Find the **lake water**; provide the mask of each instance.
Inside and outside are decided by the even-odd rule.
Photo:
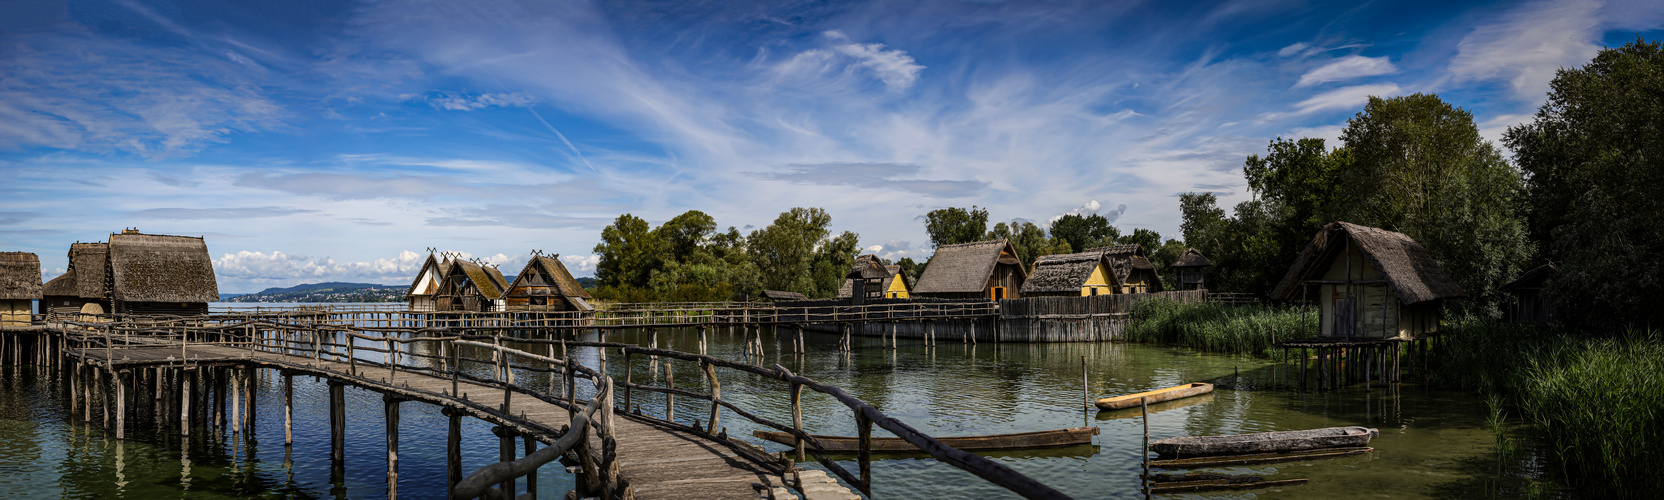
[[[1284,374],[1271,361],[1198,353],[1180,348],[1114,343],[940,345],[933,348],[904,340],[901,349],[886,348],[878,338],[858,338],[852,355],[839,354],[836,335],[807,333],[809,354],[791,355],[788,340],[765,331],[765,355],[754,364],[781,364],[801,374],[837,386],[926,433],[941,436],[1005,433],[1091,425],[1101,430],[1091,446],[984,454],[1079,499],[1138,496],[1143,422],[1136,411],[1086,412],[1081,383],[1084,355],[1092,398],[1202,381],[1218,385],[1213,395],[1154,405],[1149,420],[1151,439],[1356,425],[1379,428],[1373,452],[1355,457],[1210,470],[1280,479],[1309,478],[1308,484],[1283,488],[1193,495],[1211,498],[1321,498],[1367,496],[1418,498],[1517,496],[1528,487],[1560,491],[1530,478],[1543,475],[1530,457],[1498,460],[1485,402],[1472,393],[1442,391],[1411,384],[1368,392],[1359,387],[1325,393],[1300,393],[1279,389]],[[101,429],[70,420],[57,374],[25,366],[0,369],[0,496],[134,498],[295,497],[375,498],[387,495],[380,394],[348,387],[347,461],[344,470],[333,471],[328,457],[327,396],[322,383],[301,376],[295,378],[295,445],[282,444],[281,379],[268,370],[259,374],[257,422],[251,439],[215,438],[200,429],[184,444],[174,430],[130,429],[127,442],[116,442]],[[922,455],[878,455],[873,467],[875,496],[887,498],[1012,498],[1016,495]],[[408,498],[439,498],[445,494],[444,447],[446,420],[434,406],[409,401],[401,405],[399,494]],[[774,421],[791,422],[786,385],[767,379],[719,369],[724,398]],[[826,395],[805,391],[805,426],[812,433],[854,435],[852,412]],[[498,443],[485,422],[464,418],[464,472],[495,462]],[[745,360],[742,334],[713,328],[708,343],[712,356]],[[573,482],[557,465],[540,474],[540,498],[559,498]],[[697,335],[691,331],[660,330],[659,346],[697,352]],[[695,365],[676,362],[676,387],[695,390],[705,387]],[[677,421],[708,418],[708,402],[677,399]],[[747,436],[761,427],[726,412],[722,421],[730,436]],[[662,416],[664,397],[636,392],[634,402],[645,415]],[[605,340],[648,345],[647,333],[614,332]],[[648,360],[636,358],[632,376],[638,384],[649,376]],[[571,353],[593,367],[600,360],[594,349],[575,348]],[[624,360],[614,351],[608,370],[622,380]],[[546,384],[542,378],[523,371],[518,381],[531,385]],[[852,456],[840,461],[847,470],[857,470]],[[764,442],[771,452],[788,447]]]

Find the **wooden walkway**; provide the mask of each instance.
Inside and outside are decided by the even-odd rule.
[[[67,349],[69,359],[90,362],[114,370],[187,365],[242,365],[282,370],[290,374],[314,376],[387,394],[391,397],[443,406],[508,428],[547,444],[553,443],[570,420],[571,408],[546,401],[516,388],[508,415],[500,411],[506,391],[500,387],[362,363],[356,367],[344,362],[226,346],[192,345],[183,348],[175,346]],[[618,483],[625,491],[623,498],[654,499],[685,498],[722,499],[797,498],[798,492],[784,488],[780,466],[759,463],[760,448],[746,451],[743,443],[727,443],[705,437],[702,432],[620,412],[614,422]],[[800,489],[810,500],[860,498],[818,470],[795,474],[803,484]]]

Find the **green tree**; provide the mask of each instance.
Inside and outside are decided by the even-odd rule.
[[[988,212],[973,205],[969,210],[955,207],[933,210],[926,214],[926,231],[935,247],[979,241],[983,237],[987,227]]]
[[[1153,252],[1160,248],[1161,242],[1161,237],[1159,233],[1149,229],[1141,228],[1137,228],[1131,234],[1122,236],[1118,239],[1117,243],[1122,244],[1138,244],[1142,246],[1146,252]]]
[[[896,265],[900,266],[905,272],[908,279],[908,285],[909,289],[915,284],[918,278],[918,273],[923,272],[923,266],[909,257],[905,257],[896,261]]]
[[[698,210],[690,210],[667,221],[654,231],[656,239],[665,246],[666,258],[681,262],[689,261],[718,227],[713,217]]]
[[[1460,305],[1473,312],[1494,315],[1498,310],[1498,286],[1511,280],[1530,251],[1523,221],[1516,208],[1522,182],[1518,171],[1504,160],[1496,148],[1480,136],[1469,112],[1446,103],[1434,94],[1419,94],[1388,98],[1371,97],[1364,110],[1349,121],[1341,136],[1351,155],[1350,166],[1340,172],[1333,212],[1340,220],[1402,232],[1427,248],[1446,274],[1461,286],[1469,298]]]
[[[823,209],[798,207],[783,213],[767,227],[754,231],[747,239],[747,249],[756,268],[762,288],[793,291],[824,297],[834,295],[857,250],[855,233],[845,232],[834,240],[828,240],[831,218]],[[827,287],[835,271],[837,282]],[[841,270],[832,269],[841,261]]]
[[[1111,225],[1107,218],[1097,214],[1082,216],[1074,214],[1069,214],[1061,217],[1051,223],[1049,232],[1054,237],[1067,242],[1071,248],[1077,251],[1083,251],[1090,248],[1112,244],[1120,237],[1119,230]]]
[[[1038,258],[1042,256],[1072,252],[1067,243],[1055,238],[1049,238],[1043,229],[1031,222],[1015,220],[1010,223],[997,223],[984,240],[1005,239],[1011,243],[1018,254],[1019,259],[1025,269],[1031,269]]]
[[[658,242],[646,221],[630,214],[624,214],[602,230],[601,242],[592,249],[600,258],[596,271],[596,277],[599,285],[605,287],[645,287],[651,274],[657,263]]]
[[[1615,330],[1634,325],[1656,326],[1664,322],[1658,304],[1664,297],[1664,200],[1655,189],[1664,184],[1664,45],[1638,38],[1620,47],[1604,49],[1583,67],[1558,70],[1547,99],[1532,122],[1511,128],[1503,141],[1516,152],[1515,159],[1525,175],[1524,204],[1527,208],[1530,232],[1547,257],[1561,264],[1560,275],[1548,283],[1547,296],[1562,319],[1574,325]]]
[[[822,243],[819,247],[813,265],[814,289],[804,293],[817,297],[836,297],[839,290],[860,250],[857,233],[846,231]]]

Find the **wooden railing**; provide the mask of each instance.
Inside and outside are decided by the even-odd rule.
[[[284,314],[266,318],[239,317],[237,321],[216,321],[208,317],[148,321],[76,322],[65,327],[77,347],[112,350],[130,346],[180,348],[182,355],[193,345],[233,346],[255,352],[279,353],[311,360],[315,366],[324,360],[347,364],[347,377],[362,378],[366,370],[387,370],[386,384],[394,384],[401,371],[452,379],[451,390],[437,392],[403,389],[466,406],[506,422],[516,421],[512,400],[517,393],[569,409],[573,435],[592,428],[601,439],[601,450],[590,450],[584,437],[560,438],[570,450],[582,450],[586,483],[609,499],[615,485],[614,393],[623,388],[622,408],[631,409],[635,391],[662,394],[666,402],[660,424],[723,442],[754,462],[783,475],[792,474],[796,463],[810,455],[835,476],[870,496],[873,479],[871,468],[871,427],[877,425],[933,457],[1027,498],[1069,498],[1061,493],[1002,464],[948,446],[838,388],[794,373],[779,364],[767,368],[701,354],[612,342],[589,342],[468,334],[468,328],[434,327],[391,327],[372,329],[323,323],[288,323]],[[830,396],[850,410],[859,431],[858,474],[849,472],[828,456],[827,448],[803,428],[802,393],[804,388]],[[722,398],[718,367],[782,382],[790,399],[792,423],[776,422]],[[747,442],[729,438],[721,426],[724,410],[766,427],[789,433],[796,438],[795,455],[771,454]],[[520,460],[495,464],[476,472],[466,486],[457,482],[451,491],[463,498],[497,495],[487,486],[522,474],[564,452],[546,451]],[[492,409],[457,397],[460,380],[504,389],[502,406]],[[696,363],[708,384],[708,393],[674,387],[671,360]],[[676,423],[675,397],[710,401],[707,426]],[[634,363],[637,356],[647,356],[655,367],[663,359],[664,386],[634,382]],[[529,389],[516,383],[516,370],[564,378],[552,394]],[[569,347],[598,348],[599,367],[585,367],[567,354]],[[624,356],[624,380],[618,383],[607,375],[607,351],[615,350]],[[595,392],[580,416],[576,379],[589,379]],[[508,343],[546,345],[546,355],[509,347]],[[466,365],[490,367],[490,377],[472,374]],[[478,355],[489,351],[490,357],[464,356],[464,347]],[[377,353],[381,359],[363,359],[361,352]],[[705,345],[705,331],[701,328],[699,345]],[[416,349],[419,344],[432,344],[430,349]]]

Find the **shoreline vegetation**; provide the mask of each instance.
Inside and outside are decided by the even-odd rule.
[[[1186,347],[1200,351],[1270,358],[1276,339],[1287,340],[1309,336],[1302,333],[1304,328],[1312,328],[1316,320],[1315,311],[1296,307],[1257,305],[1230,306],[1210,303],[1181,303],[1167,298],[1155,298],[1139,302],[1132,307],[1132,320],[1125,329],[1124,342],[1165,344]]]

